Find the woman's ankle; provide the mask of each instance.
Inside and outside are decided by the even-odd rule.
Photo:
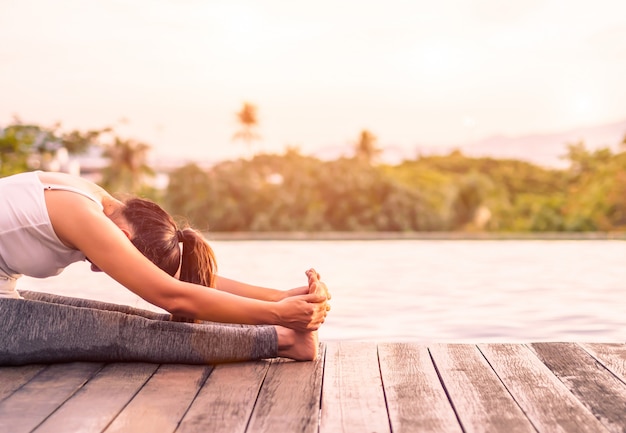
[[[281,351],[289,350],[295,343],[295,332],[291,329],[281,326],[276,325],[275,327],[277,335],[278,351],[280,356]]]
[[[310,361],[316,359],[318,354],[318,342],[317,331],[309,332],[297,332],[291,329],[280,326],[276,326],[278,345],[278,356],[293,359],[299,361]]]

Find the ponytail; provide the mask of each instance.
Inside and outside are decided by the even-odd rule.
[[[202,285],[209,287],[215,287],[215,276],[217,272],[217,265],[214,253],[212,249],[208,243],[200,233],[190,228],[177,231],[179,241],[182,242],[182,259],[179,280]]]

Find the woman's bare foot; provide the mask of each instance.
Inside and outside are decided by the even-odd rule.
[[[278,338],[278,356],[292,359],[298,361],[311,361],[316,359],[318,355],[319,344],[317,331],[307,332],[300,332],[280,326],[275,326]]]
[[[320,275],[312,268],[305,272],[308,279],[309,293],[316,293],[325,295],[326,294],[321,292],[322,288],[319,283],[321,282],[319,281]]]
[[[308,278],[309,294],[315,294],[323,296],[330,300],[331,296],[325,283],[320,280],[320,276],[314,269],[310,269],[305,272]],[[330,312],[330,305],[326,304],[326,310]]]

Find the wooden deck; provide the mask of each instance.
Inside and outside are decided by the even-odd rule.
[[[203,432],[464,432],[626,432],[626,344],[579,343],[488,344],[484,345],[330,342],[323,345],[319,361],[302,363],[280,360],[223,365],[212,367],[176,365],[79,363],[0,368],[0,432],[14,433],[27,432]]]

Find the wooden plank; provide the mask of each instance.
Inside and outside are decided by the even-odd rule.
[[[407,343],[385,343],[378,346],[381,375],[384,388],[392,431],[396,433],[405,432],[462,432],[461,428],[432,362],[430,355],[426,346]]]
[[[45,365],[36,365],[29,365],[13,367],[0,367],[0,402],[6,398],[29,381],[36,375],[44,369]]]
[[[513,399],[495,373],[475,345],[451,344],[449,345],[435,345],[429,348],[435,365],[459,419],[465,432],[485,432],[489,431],[508,432],[535,432],[533,426]]]
[[[583,432],[593,433],[607,431],[586,407],[582,405],[570,391],[563,384],[537,357],[527,346],[516,344],[487,344],[478,346],[480,350],[518,404],[537,429],[542,432],[566,432],[570,433]]]
[[[320,433],[356,432],[390,432],[390,429],[378,360],[376,343],[342,342],[328,342],[326,346],[320,427]]]
[[[114,419],[152,375],[157,368],[159,364],[133,363],[115,363],[107,365],[71,398],[34,431],[40,433],[77,432],[101,432]]]
[[[29,432],[43,421],[78,390],[97,372],[102,368],[102,364],[94,363],[71,363],[52,365],[46,368],[30,381],[6,399],[0,403],[0,431],[14,433]]]
[[[0,432],[20,433],[34,430],[38,432],[76,431],[113,433],[122,431],[187,433],[212,431],[221,432],[348,432],[375,431],[379,432],[442,431],[504,431],[579,432],[626,431],[626,344],[558,343],[459,345],[434,345],[430,347],[411,343],[383,343],[332,342],[322,346],[322,356],[317,362],[266,361],[220,365],[215,368],[200,366],[137,364],[113,364],[81,363],[0,368]]]
[[[204,366],[167,364],[160,366],[156,372],[133,399],[114,420],[104,432],[108,433],[132,432],[165,433],[174,432],[211,371],[212,367]]]
[[[616,343],[585,343],[580,345],[589,353],[600,362],[616,376],[622,381],[626,383],[626,344]]]
[[[258,361],[241,363],[216,365],[187,412],[178,428],[177,433],[203,433],[207,432],[222,433],[237,433],[245,431],[255,404],[258,394],[270,365],[270,361]]]
[[[626,386],[576,343],[532,343],[531,347],[539,357],[583,404],[612,432],[626,432]]]
[[[308,432],[312,433],[318,430],[323,369],[324,345],[320,346],[320,355],[315,361],[307,362],[298,362],[287,360],[273,361],[269,368],[249,423],[248,432]]]

